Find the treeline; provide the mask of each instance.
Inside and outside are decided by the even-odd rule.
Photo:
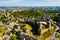
[[[60,10],[47,10],[35,9],[27,9],[29,10],[17,11],[11,13],[11,14],[16,17],[21,15],[26,16],[41,16],[43,14],[50,16],[54,16],[58,13],[60,13]]]
[[[56,16],[56,14],[60,14],[60,10],[47,10],[35,9],[27,9],[29,10],[18,11],[12,12],[11,15],[13,15],[15,17],[19,17],[20,15],[25,16],[35,16],[35,17],[43,15],[51,16],[51,18],[55,21],[56,21],[60,22],[60,16]],[[56,20],[56,18],[57,18],[57,19]]]
[[[20,15],[23,16],[35,16],[35,17],[43,15],[51,16],[52,19],[56,21],[60,21],[60,16],[55,16],[56,14],[60,14],[60,10],[51,10],[45,9],[47,10],[37,9],[27,9],[29,10],[18,11],[18,10],[13,12],[13,10],[9,11],[9,10],[6,11],[10,13],[10,15],[13,15],[15,17],[20,17]],[[1,14],[0,13],[0,15],[1,15]],[[56,18],[57,18],[57,19],[56,20]]]
[[[31,9],[32,10],[29,10],[17,11],[11,13],[9,13],[15,17],[17,17],[21,15],[24,16],[40,16],[42,12],[40,10],[36,10],[35,8],[35,10]]]

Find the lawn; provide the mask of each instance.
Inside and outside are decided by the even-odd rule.
[[[0,27],[0,36],[1,38],[2,34],[5,30],[5,28],[1,26]]]

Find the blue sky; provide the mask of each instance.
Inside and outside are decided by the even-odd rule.
[[[0,0],[0,6],[60,6],[60,0]]]

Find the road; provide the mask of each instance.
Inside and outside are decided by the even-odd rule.
[[[56,30],[60,29],[59,28],[58,26],[54,24],[54,26],[56,26],[57,27],[55,31],[51,36],[46,39],[47,40],[60,40],[60,39],[56,38],[55,39]]]

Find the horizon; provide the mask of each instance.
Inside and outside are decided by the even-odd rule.
[[[1,7],[60,7],[60,6],[0,6]]]
[[[60,8],[60,6],[0,6],[0,8]]]

